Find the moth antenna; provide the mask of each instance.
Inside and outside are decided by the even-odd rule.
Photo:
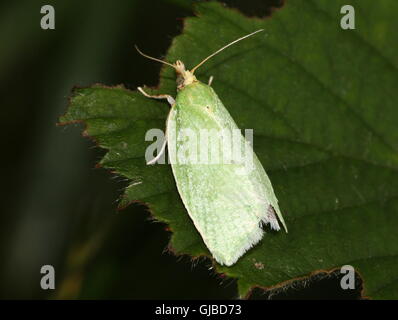
[[[138,53],[147,58],[153,60],[170,66],[174,68],[175,70],[175,66],[172,64],[168,62],[155,58],[145,54],[141,51],[139,49],[136,44],[135,46],[134,44],[136,51],[137,49]]]
[[[197,68],[198,68],[208,60],[228,47],[238,42],[255,34],[264,30],[265,29],[260,29],[256,31],[244,36],[233,41],[221,48],[212,54],[207,57],[203,60],[191,70],[192,75]]]

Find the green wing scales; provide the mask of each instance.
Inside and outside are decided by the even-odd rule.
[[[178,92],[176,103],[173,107],[167,121],[167,136],[169,156],[178,190],[182,200],[193,222],[216,261],[229,266],[233,264],[249,249],[261,240],[264,232],[261,224],[269,224],[271,229],[280,230],[277,215],[287,232],[270,180],[248,141],[239,133],[238,148],[246,148],[246,156],[252,157],[253,165],[250,169],[242,163],[233,162],[229,164],[219,163],[211,164],[183,162],[178,155],[186,152],[187,142],[186,137],[181,136],[185,129],[197,134],[205,129],[214,132],[227,129],[232,130],[238,128],[234,121],[212,88],[200,82],[194,82]],[[216,142],[216,151],[222,154],[220,136],[212,137],[212,143]]]

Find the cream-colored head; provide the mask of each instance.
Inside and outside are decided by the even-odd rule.
[[[174,65],[173,65],[176,71],[177,77],[177,89],[181,89],[186,86],[196,81],[198,81],[195,76],[194,77],[193,71],[186,70],[185,66],[183,62],[179,60],[177,60]]]
[[[190,70],[186,69],[184,64],[182,61],[178,60],[173,64],[147,55],[143,53],[139,50],[137,46],[135,46],[136,50],[143,56],[149,59],[163,63],[172,67],[176,70],[177,76],[177,89],[179,90],[192,83],[198,81],[194,74],[195,70],[197,69],[208,60],[214,56],[228,47],[234,44],[259,32],[263,31],[263,29],[259,29],[259,30],[244,36],[233,41],[221,48],[204,59],[200,63]]]

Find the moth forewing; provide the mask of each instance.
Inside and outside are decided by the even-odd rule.
[[[176,104],[168,121],[168,146],[172,169],[180,196],[193,222],[213,256],[220,264],[231,265],[250,248],[262,238],[263,234],[262,224],[269,224],[276,229],[280,229],[276,216],[269,213],[269,206],[275,207],[275,211],[279,210],[276,200],[268,195],[272,190],[272,186],[267,188],[264,183],[270,181],[248,142],[240,133],[238,141],[239,148],[246,151],[245,157],[253,157],[253,167],[247,166],[245,161],[236,161],[232,164],[218,163],[199,164],[195,163],[188,164],[179,162],[177,155],[180,148],[186,148],[185,143],[190,143],[179,139],[179,136],[186,128],[198,133],[205,128],[217,131],[228,129],[239,133],[238,127],[211,87],[201,83],[197,82],[187,86],[177,94]],[[220,148],[218,152],[223,153],[222,135],[217,135],[216,145]]]

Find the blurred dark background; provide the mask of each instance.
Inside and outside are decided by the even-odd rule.
[[[34,0],[2,1],[0,5],[0,81],[2,146],[1,161],[3,177],[1,185],[0,246],[0,299],[46,299],[50,298],[109,299],[236,298],[236,284],[234,280],[222,278],[208,270],[210,263],[204,260],[193,264],[188,257],[175,257],[165,251],[170,235],[163,224],[151,221],[144,207],[135,204],[122,211],[116,211],[117,200],[127,182],[103,169],[93,169],[103,154],[92,142],[80,136],[80,126],[56,127],[57,118],[66,111],[68,97],[73,86],[89,86],[95,83],[110,85],[122,84],[132,89],[141,84],[157,85],[160,64],[143,62],[142,58],[133,50],[133,44],[138,44],[147,52],[159,57],[165,54],[172,38],[181,32],[184,17],[193,15],[193,1],[181,0],[148,1],[130,0],[40,1]],[[300,288],[274,295],[273,298],[355,298],[359,293],[343,294],[338,288],[337,276],[307,284],[306,289]],[[267,16],[274,7],[281,7],[281,0],[256,1],[225,1],[248,15]],[[40,287],[40,267],[47,264],[54,265],[56,272],[56,290],[43,291]],[[55,30],[41,30],[40,25],[40,8],[47,3],[55,7]],[[261,292],[256,292],[253,297],[269,297]]]

